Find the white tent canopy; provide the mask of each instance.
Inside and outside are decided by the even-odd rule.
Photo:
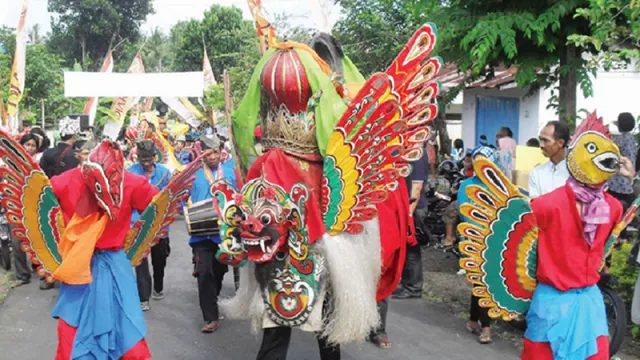
[[[203,72],[159,73],[106,73],[84,72],[64,72],[64,79],[65,97],[202,97],[204,93],[204,79]]]

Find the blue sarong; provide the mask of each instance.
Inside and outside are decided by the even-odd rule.
[[[71,359],[119,359],[146,336],[146,327],[131,263],[127,258],[124,250],[114,251],[108,251],[96,250],[91,261],[92,284],[78,285],[61,284],[59,300],[51,313],[53,317],[62,319],[71,326],[77,328]]]
[[[530,309],[527,314],[527,330],[524,335],[528,340],[536,342],[546,342],[550,344],[555,360],[583,360],[598,353],[597,338],[601,336],[608,336],[608,330],[606,314],[602,294],[598,287],[594,286],[562,292],[549,285],[539,283],[536,287]]]

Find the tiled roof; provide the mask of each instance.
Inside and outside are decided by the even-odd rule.
[[[513,67],[508,68],[500,67],[495,69],[495,76],[471,82],[467,79],[468,76],[458,71],[457,67],[453,64],[447,64],[440,70],[436,80],[440,81],[444,90],[446,90],[458,86],[464,82],[466,84],[465,88],[475,88],[479,87],[486,88],[494,88],[506,85],[514,82],[515,76],[517,72],[517,68]]]

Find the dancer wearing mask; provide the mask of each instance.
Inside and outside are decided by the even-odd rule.
[[[474,164],[474,169],[485,187],[469,186],[466,193],[474,203],[461,206],[461,213],[475,223],[461,224],[458,229],[462,235],[470,240],[461,243],[460,250],[470,257],[462,260],[460,265],[468,271],[467,279],[474,284],[474,293],[481,298],[481,306],[489,308],[489,316],[511,320],[526,311],[528,327],[525,336],[522,360],[578,359],[601,360],[608,359],[608,326],[602,294],[597,286],[604,260],[626,222],[620,224],[622,217],[622,207],[616,199],[604,192],[604,184],[616,173],[632,178],[634,171],[631,161],[622,157],[602,120],[594,113],[589,115],[577,129],[569,147],[567,161],[570,177],[565,185],[533,200],[527,198],[489,161],[479,158]]]

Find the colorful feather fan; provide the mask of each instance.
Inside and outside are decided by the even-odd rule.
[[[361,222],[373,219],[376,215],[374,204],[385,200],[387,191],[394,190],[400,177],[409,175],[411,169],[408,162],[421,158],[423,144],[428,138],[427,124],[437,116],[436,96],[440,87],[433,80],[440,66],[440,60],[436,58],[425,60],[435,45],[437,32],[434,25],[426,24],[417,31],[386,72],[373,75],[354,98],[338,122],[329,140],[324,161],[323,200],[324,222],[329,234],[334,235],[341,232],[358,233],[363,229]]]

